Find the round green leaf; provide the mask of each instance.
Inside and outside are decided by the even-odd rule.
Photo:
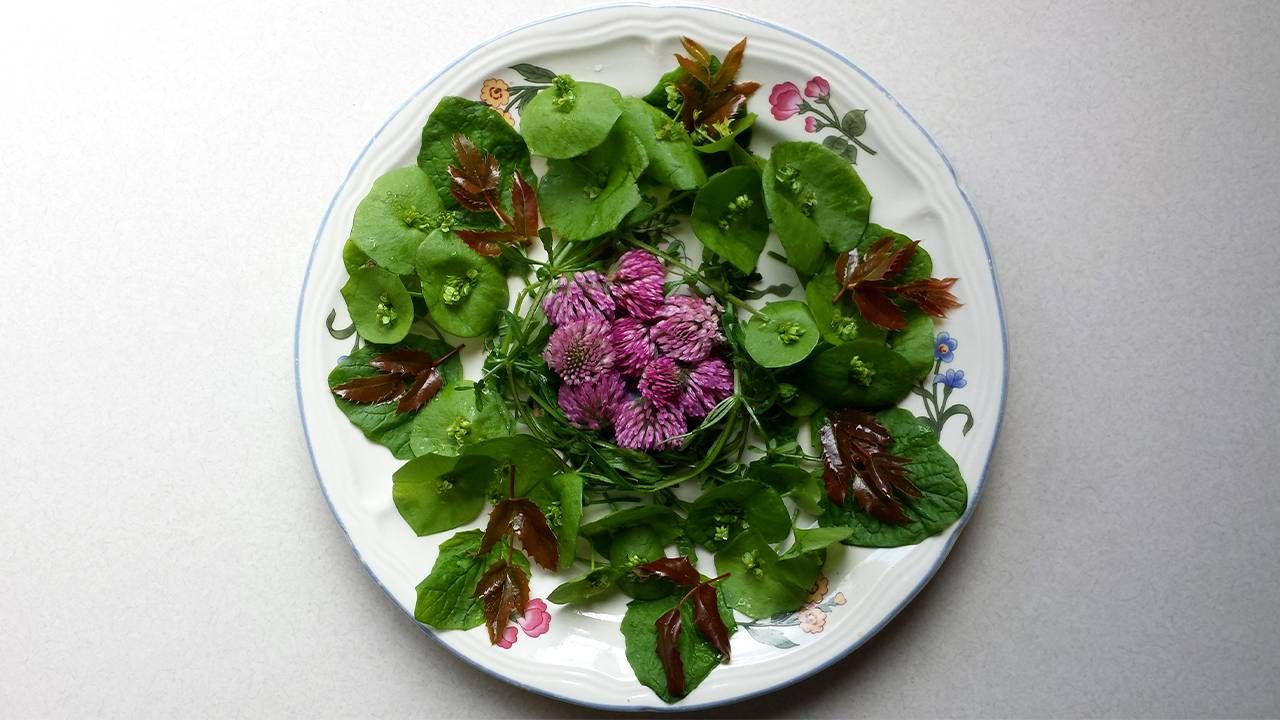
[[[691,540],[711,550],[716,550],[746,529],[756,530],[767,542],[779,542],[787,536],[791,529],[791,519],[786,507],[777,491],[758,480],[738,480],[707,490],[697,498],[689,510],[685,531]]]
[[[716,574],[729,574],[719,584],[728,605],[753,618],[760,618],[799,609],[808,594],[808,589],[816,579],[821,563],[808,558],[799,563],[782,560],[764,539],[756,531],[748,531],[740,534],[715,554]]]
[[[377,267],[362,267],[353,272],[341,291],[351,317],[361,337],[376,343],[397,343],[407,335],[413,323],[414,315],[413,303],[399,276],[387,270]]]
[[[480,256],[455,235],[436,230],[419,247],[417,254],[418,273],[422,280],[423,297],[430,311],[431,317],[442,330],[461,337],[476,337],[487,334],[497,326],[500,312],[508,306],[509,294],[506,280],[493,261]]]
[[[935,360],[934,333],[934,322],[932,318],[917,310],[911,310],[906,313],[906,329],[887,333],[887,342],[889,347],[904,357],[912,368],[916,378],[921,377],[932,368]]]
[[[806,368],[805,377],[809,391],[819,398],[829,407],[852,407],[875,409],[895,405],[907,395],[918,376],[908,361],[901,355],[878,342],[858,340],[824,350],[816,354]]]
[[[871,197],[857,173],[846,160],[816,142],[782,142],[774,146],[763,177],[764,195],[770,216],[791,265],[801,272],[812,273],[820,268],[825,244],[837,251],[846,251],[856,246],[867,227]]]
[[[621,114],[621,95],[613,88],[604,84],[576,81],[562,74],[526,104],[521,112],[520,131],[532,153],[552,159],[567,159],[583,154],[602,143]]]
[[[614,540],[622,531],[635,527],[651,528],[659,534],[663,547],[674,540],[680,533],[680,517],[668,507],[657,505],[643,505],[613,512],[609,515],[581,526],[579,532],[601,556],[610,557]]]
[[[557,604],[582,604],[607,593],[613,589],[618,579],[624,573],[621,569],[610,566],[603,566],[595,569],[579,577],[557,586],[547,597],[547,601]]]
[[[744,328],[743,340],[746,350],[757,363],[766,368],[786,367],[801,362],[814,350],[820,338],[818,328],[806,304],[799,301],[781,301],[766,304],[757,315],[753,315]]]
[[[551,160],[538,188],[538,199],[544,222],[559,235],[569,240],[583,240],[593,238],[613,230],[642,199],[636,182],[647,166],[648,160],[642,145],[632,134],[616,129],[608,140],[585,155],[568,160]]]
[[[415,251],[428,234],[424,229],[443,208],[441,201],[426,174],[416,167],[411,166],[394,169],[375,180],[370,191],[356,208],[350,240],[379,265],[397,274],[409,274],[413,272]]]
[[[410,444],[415,455],[436,454],[450,456],[457,455],[467,445],[491,438],[508,436],[514,430],[514,423],[501,399],[493,396],[485,396],[482,410],[477,405],[477,389],[473,384],[460,386],[447,386],[419,412],[412,425]]]
[[[699,154],[695,151],[691,138],[680,122],[669,117],[659,110],[638,98],[628,97],[622,100],[622,114],[618,121],[619,127],[635,136],[642,145],[649,160],[649,165],[645,172],[646,176],[658,183],[680,190],[697,188],[706,182],[707,178]]]
[[[557,455],[532,436],[523,433],[506,437],[497,437],[465,445],[461,453],[466,456],[487,456],[503,471],[507,465],[514,466],[516,473],[516,496],[530,496],[543,482],[565,469]],[[496,479],[501,495],[507,495],[508,476],[503,472]]]
[[[751,166],[736,166],[715,175],[698,191],[690,217],[690,223],[695,234],[704,245],[745,273],[752,273],[769,234],[769,222],[761,192],[760,175]]]
[[[370,257],[355,244],[353,240],[348,239],[344,244],[342,252],[342,258],[344,266],[348,273],[352,274],[358,269],[372,262]]]
[[[418,536],[422,536],[450,529],[468,523],[477,517],[487,501],[487,489],[494,473],[494,463],[487,457],[454,457],[431,454],[413,459],[394,473],[392,493],[394,502],[401,515]]]
[[[866,340],[883,341],[886,336],[886,331],[865,320],[857,309],[856,305],[845,296],[838,301],[834,301],[838,287],[833,272],[823,271],[813,277],[805,286],[806,299],[822,339],[834,345],[840,344],[854,340]]]

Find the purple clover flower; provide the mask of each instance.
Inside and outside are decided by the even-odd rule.
[[[617,308],[607,280],[601,273],[591,270],[576,273],[573,277],[559,277],[556,289],[543,300],[543,309],[551,323],[558,326],[578,320],[592,319],[601,320],[611,320],[616,316]]]
[[[625,376],[637,379],[656,356],[657,349],[651,337],[650,331],[645,323],[635,318],[623,317],[614,322],[611,329],[611,339],[616,367]]]
[[[685,441],[680,436],[684,434],[687,428],[683,414],[672,404],[654,401],[641,396],[621,405],[615,417],[614,424],[617,444],[622,447],[641,451],[660,450],[678,447]]]
[[[659,349],[673,358],[686,362],[697,362],[707,358],[712,350],[725,339],[720,330],[719,320],[720,306],[711,298],[704,299],[689,295],[676,295],[668,298],[658,313],[659,321],[652,327],[652,338]]]
[[[565,384],[574,385],[593,382],[613,367],[614,359],[609,325],[601,320],[587,319],[570,322],[556,329],[548,340],[543,356],[547,363],[560,377]]]
[[[639,393],[644,397],[655,402],[668,403],[675,402],[685,380],[685,372],[676,361],[669,357],[664,356],[656,359],[645,368],[638,383]]]
[[[695,419],[701,419],[718,404],[733,393],[734,385],[732,372],[724,360],[718,357],[710,357],[688,370],[685,375],[676,402],[681,411],[686,415]]]
[[[606,371],[592,382],[578,385],[562,385],[559,391],[558,402],[570,422],[577,427],[592,430],[600,430],[611,425],[619,407],[627,398],[625,383],[616,372]]]
[[[634,249],[626,252],[620,258],[611,278],[613,296],[619,309],[636,318],[643,320],[651,320],[663,305],[664,292],[665,268],[662,263],[655,255],[643,250]]]

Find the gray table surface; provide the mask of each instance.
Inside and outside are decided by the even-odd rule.
[[[10,361],[0,405],[0,716],[209,717],[578,717],[592,713],[518,691],[462,665],[412,625],[366,577],[321,497],[304,448],[293,395],[291,340],[295,301],[315,225],[351,160],[390,111],[449,59],[504,27],[574,6],[567,2],[297,4],[233,0],[76,8],[30,2],[0,10],[0,330]],[[711,714],[729,716],[1280,716],[1280,675],[1280,316],[1280,3],[1034,3],[973,1],[943,5],[910,2],[738,3],[735,8],[783,22],[847,52],[909,107],[949,154],[986,225],[1000,276],[1010,334],[1011,374],[1004,427],[981,505],[949,560],[920,597],[880,635],[847,660],[788,690]]]

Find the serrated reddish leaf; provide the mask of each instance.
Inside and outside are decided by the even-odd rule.
[[[497,503],[491,511],[477,554],[486,553],[504,537],[513,535],[519,539],[524,550],[537,564],[549,570],[556,571],[559,563],[559,549],[557,540],[540,508],[530,500],[523,498],[507,498]]]
[[[511,529],[511,519],[516,507],[510,503],[509,499],[505,499],[495,504],[491,511],[479,548],[476,553],[477,555],[489,552],[500,540],[508,535]]]
[[[946,317],[946,313],[961,306],[956,297],[950,292],[950,288],[957,282],[957,278],[928,278],[907,283],[896,287],[895,291],[901,296],[913,302],[925,313],[933,317],[940,318]]]
[[[699,632],[722,656],[722,662],[728,662],[730,658],[729,631],[720,614],[716,589],[712,585],[704,583],[698,585],[689,596],[695,625]]]
[[[859,311],[865,319],[877,326],[892,330],[902,330],[906,328],[905,316],[901,309],[889,298],[885,289],[870,285],[856,287],[853,292],[853,299]]]
[[[886,236],[876,241],[859,260],[854,250],[837,256],[834,269],[838,287],[833,303],[850,292],[861,314],[872,324],[891,330],[903,330],[906,326],[905,315],[894,299],[913,303],[923,312],[934,317],[944,317],[948,311],[961,305],[949,289],[958,281],[954,278],[928,278],[895,285],[894,278],[907,268],[917,251],[919,243],[913,240],[895,249],[893,236]]]
[[[501,215],[495,205],[492,193],[497,189],[500,178],[500,168],[495,157],[482,152],[470,139],[459,133],[455,133],[452,140],[457,163],[447,168],[452,182],[450,190],[453,197],[466,209],[473,212],[494,212]]]
[[[434,359],[431,354],[424,351],[402,348],[383,353],[368,361],[370,366],[382,372],[400,375],[415,376],[434,367],[438,364]]]
[[[529,597],[529,584],[528,575],[518,566],[501,559],[492,565],[480,579],[472,596],[481,599],[484,611],[486,627],[492,644],[496,644],[501,637],[513,613],[523,614],[527,609]]]
[[[701,583],[701,576],[686,556],[681,556],[673,558],[662,558],[636,566],[633,572],[643,577],[658,577],[668,579],[683,587],[693,587]]]
[[[698,80],[705,86],[709,86],[711,82],[706,66],[692,59],[676,54],[675,57],[679,65],[690,76]]]
[[[657,653],[662,663],[666,677],[668,693],[674,696],[681,697],[685,695],[685,682],[683,661],[679,651],[679,638],[682,627],[682,621],[679,604],[659,617],[655,624],[657,631]]]
[[[496,257],[500,255],[503,246],[521,243],[523,238],[515,233],[504,231],[480,231],[457,229],[453,232],[478,254],[488,257]]]
[[[531,239],[537,237],[539,222],[539,209],[536,192],[518,170],[514,173],[511,194],[513,212],[512,217],[512,231],[522,239]]]
[[[711,57],[702,45],[687,36],[682,36],[681,41],[684,48],[689,54],[693,60],[704,65],[709,64]]]
[[[865,511],[886,523],[902,524],[910,521],[896,495],[920,498],[921,492],[906,476],[906,459],[892,454],[893,438],[875,416],[860,410],[845,409],[828,414],[828,421],[820,430],[820,443],[823,451],[824,481],[832,503],[843,506],[851,493]]]
[[[536,563],[546,569],[553,571],[557,570],[559,562],[559,550],[557,538],[551,530],[543,512],[536,504],[527,499],[510,500],[516,507],[511,520],[511,526],[519,539],[524,550]]]
[[[722,91],[731,85],[741,66],[744,56],[748,38],[744,37],[727,52],[715,76],[709,84],[709,88],[714,92]]]
[[[711,72],[711,55],[700,45],[688,38],[683,38],[684,45],[691,57],[686,57],[676,54],[677,61],[687,76],[675,85],[683,100],[681,119],[687,130],[693,131],[700,127],[705,128],[708,134],[714,136],[718,134],[714,126],[730,119],[759,87],[756,82],[735,83],[734,79],[740,68],[746,45],[746,37],[727,52],[725,58],[715,73]]]
[[[429,371],[419,374],[399,402],[396,411],[398,415],[417,411],[438,394],[444,385],[444,379],[438,369],[433,368]]]
[[[333,387],[331,393],[350,403],[370,405],[389,402],[395,399],[405,392],[405,385],[403,379],[396,375],[380,374],[375,376],[356,378]]]

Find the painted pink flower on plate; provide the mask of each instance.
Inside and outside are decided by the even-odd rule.
[[[508,625],[503,631],[502,635],[498,640],[496,644],[499,648],[508,649],[518,640],[518,633],[516,627]]]
[[[794,83],[786,82],[774,86],[769,97],[773,119],[781,121],[794,116],[799,113],[803,100],[799,89]]]
[[[804,91],[805,96],[816,99],[820,98],[824,98],[830,95],[830,86],[827,80],[820,76],[815,76],[806,83]]]
[[[818,607],[810,605],[801,611],[799,618],[801,630],[806,633],[813,634],[822,633],[827,619],[827,614]]]
[[[805,117],[804,127],[806,132],[813,133],[818,132],[818,119],[812,116]]]
[[[518,622],[519,625],[529,637],[538,637],[549,630],[551,618],[544,600],[535,598],[529,601],[525,613]]]

